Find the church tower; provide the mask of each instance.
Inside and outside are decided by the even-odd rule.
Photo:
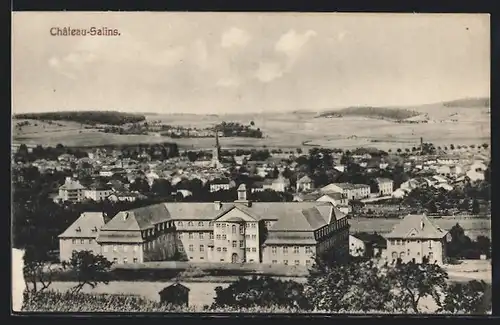
[[[220,146],[218,132],[217,128],[215,128],[215,148],[213,149],[212,156],[212,167],[216,168],[220,168],[221,167],[220,158]]]

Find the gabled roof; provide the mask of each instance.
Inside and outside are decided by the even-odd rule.
[[[379,183],[388,183],[393,182],[393,180],[388,178],[376,178],[376,181]]]
[[[72,190],[85,189],[85,187],[81,185],[78,181],[67,181],[66,183],[59,187],[59,189],[64,190]]]
[[[66,229],[63,233],[58,236],[60,238],[94,238],[98,236],[99,229],[104,226],[104,217],[102,212],[83,212],[77,220]]]
[[[312,179],[308,176],[306,175],[304,176],[297,181],[297,183],[308,183],[312,182]]]
[[[159,292],[160,295],[164,293],[172,291],[172,290],[185,292],[189,292],[190,290],[189,288],[179,283],[175,283],[171,285],[166,287]]]
[[[383,236],[386,238],[394,238],[401,239],[405,238],[420,239],[440,239],[444,237],[448,232],[443,230],[434,224],[427,216],[423,215],[407,215],[394,227],[390,233]]]

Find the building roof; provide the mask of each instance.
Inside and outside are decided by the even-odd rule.
[[[376,178],[376,181],[379,183],[388,183],[393,182],[393,180],[388,178]]]
[[[337,186],[343,190],[350,190],[364,188],[369,188],[369,185],[364,184],[360,184],[342,183],[332,183],[330,184],[325,186],[320,190],[325,192],[329,191],[331,185]]]
[[[72,190],[85,189],[85,187],[81,185],[78,181],[74,181],[72,180],[70,181],[66,181],[63,185],[58,188],[61,190]]]
[[[386,238],[402,238],[425,239],[440,239],[444,237],[447,233],[436,225],[425,215],[407,215],[394,227],[390,233],[383,236]]]
[[[77,220],[66,229],[63,233],[59,235],[59,238],[97,238],[99,231],[104,225],[104,217],[102,212],[83,212]]]
[[[172,290],[178,290],[184,292],[189,292],[190,290],[189,288],[179,283],[175,283],[171,285],[166,287],[159,292],[160,296],[161,295],[164,293],[169,292]]]

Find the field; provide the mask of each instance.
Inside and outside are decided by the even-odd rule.
[[[436,224],[444,230],[450,230],[455,224],[459,223],[464,230],[466,235],[473,239],[481,235],[491,238],[491,219],[465,218],[445,218],[433,219]],[[400,220],[396,219],[353,218],[349,220],[351,234],[352,233],[363,232],[375,232],[382,234],[390,232],[392,229]]]
[[[490,118],[487,108],[469,107],[448,107],[441,104],[407,107],[426,115],[430,123],[420,124],[406,124],[362,117],[318,118],[316,112],[302,112],[217,115],[174,114],[168,115],[164,114],[146,115],[147,122],[158,121],[165,124],[201,128],[209,127],[224,121],[229,121],[247,124],[254,120],[256,126],[262,130],[264,135],[263,139],[247,138],[220,138],[222,148],[237,148],[260,147],[291,149],[300,148],[307,149],[316,146],[338,148],[375,147],[386,150],[391,150],[410,148],[417,145],[423,136],[425,142],[432,142],[439,146],[480,144],[490,142]],[[46,122],[30,121],[38,124],[38,127],[31,126],[21,130],[13,129],[13,141],[34,144],[56,145],[58,143],[68,146],[92,146],[110,144],[137,143],[150,143],[174,141],[182,148],[211,148],[214,144],[212,138],[193,138],[175,139],[152,135],[128,135],[108,134],[85,128],[78,123],[56,122],[64,125],[59,128],[47,127]],[[21,120],[14,120],[14,125]]]

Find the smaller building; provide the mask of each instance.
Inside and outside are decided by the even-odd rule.
[[[108,196],[112,194],[113,191],[109,185],[96,184],[89,186],[89,188],[84,191],[84,197],[96,201],[101,201],[105,200]]]
[[[297,181],[296,188],[298,192],[304,191],[308,191],[314,188],[314,184],[312,179],[309,176],[305,175]]]
[[[393,184],[394,184],[393,180],[386,178],[376,178],[376,181],[378,185],[379,190],[379,194],[383,196],[390,195],[394,192],[393,186],[394,188]]]
[[[370,186],[365,184],[338,183],[332,183],[321,188],[321,192],[326,193],[331,192],[335,192],[344,194],[348,200],[354,200],[368,198],[370,194]]]
[[[234,181],[227,179],[216,179],[212,181],[210,181],[210,192],[215,192],[223,190],[230,190],[230,189],[235,187],[236,185]]]
[[[176,283],[166,287],[161,291],[159,292],[160,298],[160,302],[164,304],[168,304],[174,306],[185,307],[189,307],[189,295],[190,289],[180,283]]]
[[[416,263],[421,263],[426,259],[431,263],[435,263],[439,265],[444,265],[446,258],[446,240],[450,239],[449,232],[445,231],[436,225],[425,215],[406,215],[392,230],[392,231],[384,236],[387,241],[387,249],[384,253],[386,259],[393,262],[399,258],[404,262],[408,262],[414,259]]]
[[[85,187],[81,185],[78,181],[74,180],[70,177],[67,177],[64,184],[59,187],[59,192],[58,196],[55,200],[63,201],[78,202],[83,201],[85,197],[84,193]]]

